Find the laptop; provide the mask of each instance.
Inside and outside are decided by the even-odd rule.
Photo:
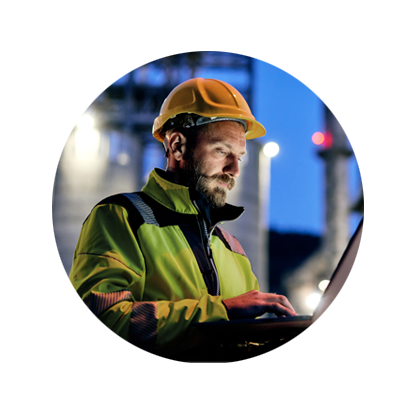
[[[195,325],[200,331],[212,339],[222,343],[241,343],[246,342],[261,343],[266,343],[274,341],[280,345],[290,340],[306,329],[320,317],[334,300],[344,284],[349,274],[355,260],[361,239],[364,218],[362,218],[357,228],[341,258],[333,274],[329,283],[312,315],[299,315],[291,317],[262,318],[254,319],[243,319],[227,321],[223,321],[196,323]]]

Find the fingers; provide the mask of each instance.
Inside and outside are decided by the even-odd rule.
[[[274,294],[260,292],[256,290],[251,291],[229,299],[224,299],[223,303],[227,309],[228,319],[251,318],[259,316],[267,312],[273,313],[278,316],[295,316],[297,315],[290,303],[285,296]]]
[[[268,312],[271,312],[279,316],[279,315],[290,316],[295,316],[297,315],[294,309],[290,303],[285,296],[273,294],[265,294],[268,310]]]
[[[282,316],[296,316],[297,314],[291,309],[287,308],[281,304],[277,303],[268,303],[266,306],[268,312],[272,313],[279,317]]]

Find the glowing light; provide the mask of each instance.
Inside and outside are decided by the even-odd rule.
[[[317,306],[320,300],[321,296],[321,294],[317,293],[313,293],[307,297],[306,302],[307,306],[311,308],[311,309],[315,309]]]
[[[79,119],[77,125],[77,129],[75,133],[76,153],[81,157],[95,157],[98,151],[100,143],[100,133],[94,128],[94,119],[90,115],[86,114]]]
[[[327,148],[331,147],[333,143],[333,138],[331,133],[329,132],[328,131],[325,135],[324,147]]]
[[[94,121],[92,117],[86,114],[79,119],[77,126],[79,129],[84,131],[92,129],[94,125]]]
[[[58,63],[60,64],[64,61],[66,56],[65,51],[57,51],[55,58]]]
[[[279,146],[277,143],[273,142],[269,142],[264,146],[263,150],[264,154],[268,157],[271,158],[275,156],[279,153]]]
[[[323,292],[324,292],[330,282],[329,280],[323,280],[319,283],[318,288]]]
[[[97,152],[100,142],[100,135],[98,131],[93,129],[78,129],[76,132],[76,136],[75,138],[77,150],[79,154],[89,153],[93,154]]]
[[[130,158],[128,154],[126,153],[120,153],[119,155],[118,153],[117,160],[118,164],[122,165],[124,166],[129,164],[130,160]]]
[[[320,145],[324,143],[325,139],[325,135],[323,133],[319,132],[315,132],[312,136],[312,142],[317,145]]]

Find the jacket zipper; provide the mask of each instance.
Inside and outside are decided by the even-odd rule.
[[[206,224],[204,219],[201,215],[201,214],[200,210],[195,201],[193,203],[198,211],[199,215],[201,218],[206,236],[207,240],[206,246],[206,253],[208,260],[211,265],[211,266],[214,271],[216,278],[217,286],[216,295],[220,295],[220,286],[218,274],[217,270],[213,261],[210,246],[211,233],[215,227],[214,226],[209,235]],[[204,247],[204,243],[202,238],[203,247]],[[200,225],[199,228],[201,229]]]
[[[218,273],[213,260],[211,252],[211,246],[210,242],[211,238],[211,234],[212,230],[209,235],[207,229],[204,219],[203,220],[203,224],[205,229],[207,240],[207,251],[208,257],[213,269],[214,269],[217,283],[217,295],[221,294],[220,293],[220,287]]]
[[[211,239],[211,236],[216,227],[226,222],[229,222],[225,220],[223,220],[218,222],[217,222],[212,228],[210,232],[209,236]],[[236,221],[237,220],[241,217],[243,213],[241,214],[236,218],[229,221],[230,222]]]

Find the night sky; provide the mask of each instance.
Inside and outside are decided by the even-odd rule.
[[[323,104],[316,94],[294,77],[280,69],[260,60],[256,64],[255,107],[254,112],[267,129],[264,141],[274,141],[280,145],[280,153],[272,160],[271,185],[270,223],[272,229],[300,231],[319,234],[323,232],[324,226],[324,165],[321,159],[317,156],[318,146],[313,143],[311,139],[313,133],[326,130],[323,118]],[[352,157],[349,161],[349,192],[350,200],[354,200],[358,194],[361,182],[356,158]]]

